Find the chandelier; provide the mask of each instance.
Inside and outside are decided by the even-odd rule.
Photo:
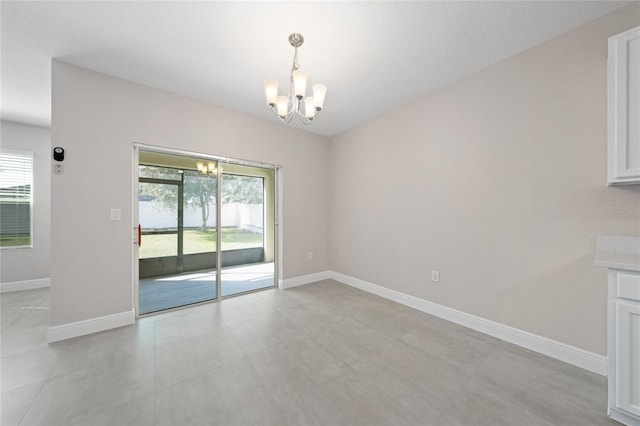
[[[304,37],[298,33],[291,33],[288,38],[289,42],[295,49],[290,77],[290,86],[288,96],[278,96],[279,83],[275,80],[265,80],[264,84],[267,103],[273,112],[285,123],[289,123],[295,114],[303,124],[307,125],[312,121],[318,112],[322,110],[327,89],[326,85],[320,84],[314,84],[312,88],[313,90],[313,96],[306,97],[307,73],[299,69],[298,58],[298,48],[304,43]]]

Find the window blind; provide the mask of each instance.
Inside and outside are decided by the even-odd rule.
[[[33,162],[34,154],[30,152],[4,150],[0,152],[0,247],[31,246],[32,240],[33,177]]]

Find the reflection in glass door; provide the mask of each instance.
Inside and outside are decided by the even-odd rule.
[[[220,238],[221,250],[221,293],[223,297],[274,286],[275,232],[274,226],[275,202],[275,170],[231,164],[225,164],[222,171],[220,192],[221,206]]]

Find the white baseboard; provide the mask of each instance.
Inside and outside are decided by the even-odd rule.
[[[133,310],[119,313],[66,324],[49,327],[47,334],[47,342],[50,343],[94,333],[132,324],[135,324],[135,311]]]
[[[42,278],[38,279],[21,281],[14,282],[0,283],[0,293],[4,293],[25,290],[44,288],[50,287],[51,283],[51,278]]]
[[[498,323],[413,296],[352,277],[333,271],[328,271],[329,278],[359,289],[399,303],[469,328],[534,351],[550,357],[601,375],[607,376],[607,357],[600,355],[537,335],[509,326]]]
[[[317,273],[297,277],[286,279],[280,280],[280,285],[278,286],[282,289],[285,289],[294,287],[315,282],[324,280],[329,278],[330,271],[325,271]]]

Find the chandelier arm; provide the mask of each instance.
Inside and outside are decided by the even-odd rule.
[[[288,117],[292,116],[295,111],[299,108],[298,104],[297,99],[294,95],[292,97],[290,93],[287,111],[287,117]]]
[[[301,122],[306,125],[310,124],[313,119],[313,116],[312,118],[308,118],[303,115],[298,109],[296,112],[296,114]]]
[[[284,123],[289,124],[291,121],[293,117],[293,111],[283,118],[281,116],[281,119]]]
[[[277,107],[276,106],[272,106],[271,108],[270,106],[271,111],[273,112],[275,116],[282,120],[283,122],[288,124],[291,120],[294,114],[292,113],[294,112],[293,110],[289,111],[287,115],[283,116],[285,117],[279,115],[277,111]]]
[[[279,117],[278,113],[277,112],[277,106],[275,105],[271,105],[273,106],[270,106],[271,111],[277,116]]]
[[[296,111],[297,107],[296,102],[297,104],[297,98],[293,98],[294,102],[292,104],[290,96],[289,99],[286,115],[283,117],[290,117]],[[279,117],[282,118],[278,113],[277,109],[277,105],[270,105],[269,107],[274,114]]]
[[[288,111],[287,115],[283,117],[278,114],[276,106],[271,106],[270,108],[274,115],[281,119],[282,123],[289,124],[292,120],[293,116],[296,115],[301,122],[305,125],[307,125],[311,123],[315,117],[309,118],[305,117],[300,111],[300,110],[296,108],[292,108]]]

